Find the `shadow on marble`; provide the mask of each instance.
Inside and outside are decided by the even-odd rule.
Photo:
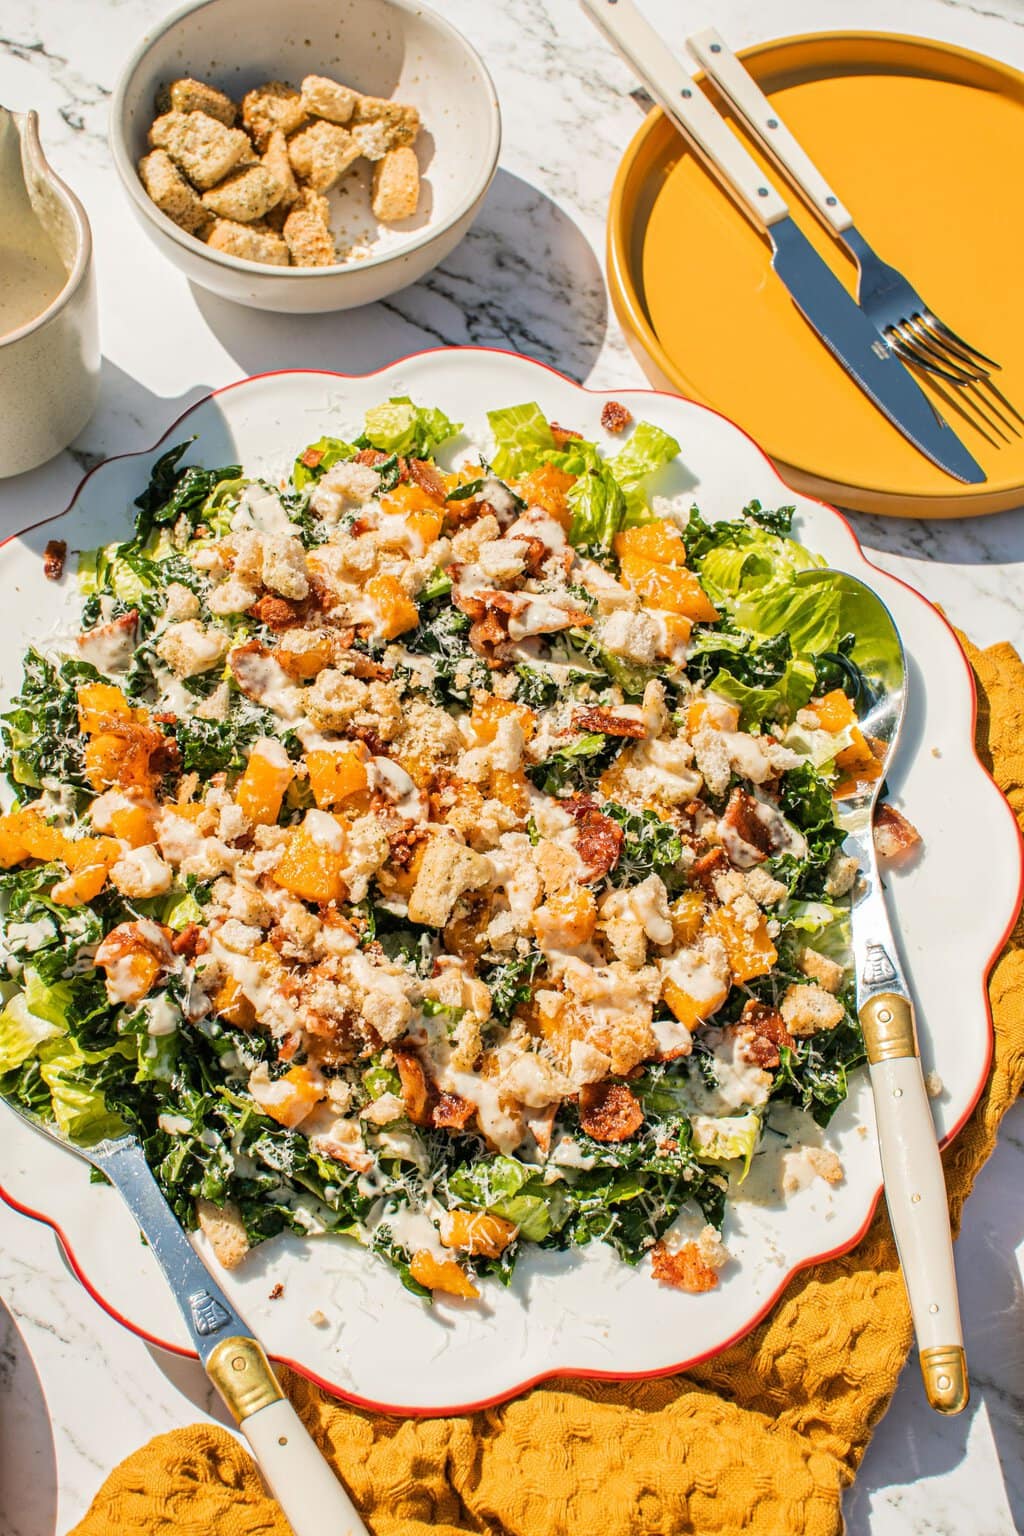
[[[967,566],[1024,562],[1024,510],[1023,506],[1005,512],[977,518],[927,520],[878,516],[842,509],[859,540],[869,548],[933,561],[941,565]]]
[[[379,369],[412,352],[439,346],[481,346],[518,352],[548,364],[580,381],[588,377],[601,351],[607,328],[607,295],[599,260],[574,220],[544,192],[509,171],[499,170],[477,219],[464,240],[435,272],[385,301],[359,309],[315,316],[275,314],[235,305],[193,285],[192,294],[202,316],[223,347],[248,375],[281,368],[318,368],[362,374]]]
[[[154,1364],[166,1379],[173,1390],[190,1401],[200,1413],[214,1419],[228,1429],[235,1430],[234,1421],[198,1359],[176,1355],[147,1343],[146,1348]]]
[[[915,1355],[909,1359],[888,1412],[877,1429],[856,1480],[844,1503],[847,1536],[868,1536],[874,1527],[873,1497],[906,1514],[906,1529],[952,1531],[955,1526],[914,1524],[928,1502],[925,1490],[915,1486],[903,1506],[894,1488],[942,1478],[963,1465],[977,1466],[979,1450],[967,1441],[987,1440],[991,1475],[978,1492],[977,1520],[963,1536],[1009,1536],[1024,1529],[1024,1387],[1024,1288],[1014,1250],[1024,1241],[1024,1193],[1019,1176],[1020,1146],[1011,1128],[1024,1120],[1024,1105],[1011,1112],[1003,1137],[982,1172],[967,1206],[956,1255],[972,1400],[966,1412],[952,1419],[933,1414],[922,1422],[923,1393]]]
[[[0,1530],[7,1536],[50,1536],[56,1525],[58,1501],[56,1454],[46,1401],[35,1365],[14,1318],[0,1301]]]

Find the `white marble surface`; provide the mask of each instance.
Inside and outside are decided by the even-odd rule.
[[[101,408],[73,451],[31,475],[0,483],[0,536],[64,506],[81,472],[100,456],[150,444],[184,406],[214,387],[251,372],[294,364],[361,372],[428,346],[473,342],[521,350],[598,387],[642,382],[609,311],[602,275],[604,210],[618,157],[639,119],[631,81],[570,0],[434,0],[481,49],[495,78],[505,115],[502,167],[475,229],[439,272],[381,306],[343,315],[295,319],[238,309],[195,290],[165,264],[127,215],[104,143],[108,98],[122,59],[148,22],[172,8],[163,0],[0,0],[0,102],[40,112],[43,141],[55,165],[85,201],[96,237],[104,358]],[[75,1523],[107,1471],[148,1436],[217,1412],[199,1367],[150,1350],[100,1311],[71,1274],[50,1231],[0,1207],[0,1421],[0,1533],[4,1536],[48,1536]],[[845,1504],[849,1536],[1010,1536],[1024,1525],[1024,1330],[1024,1108],[1008,1115],[999,1145],[968,1206],[958,1257],[975,1400],[962,1418],[943,1422],[925,1409],[914,1370],[908,1370]],[[914,583],[984,644],[1006,638],[1024,645],[1024,614],[1019,565],[1024,558],[1024,510],[973,522],[922,525],[855,516],[854,527],[880,563]],[[1024,68],[1024,3],[1012,0],[716,0],[714,5],[644,0],[645,9],[671,39],[712,17],[734,44],[814,29],[878,27],[958,42]]]

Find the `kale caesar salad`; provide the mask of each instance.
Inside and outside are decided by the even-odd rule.
[[[160,456],[137,502],[133,537],[79,556],[80,623],[26,653],[21,687],[1,721],[5,767],[15,800],[0,821],[6,1002],[0,1015],[0,1092],[81,1143],[134,1133],[178,1218],[204,1231],[226,1266],[278,1233],[346,1234],[389,1262],[416,1294],[476,1297],[481,1278],[508,1281],[522,1252],[602,1243],[686,1291],[712,1290],[729,1256],[720,1236],[730,1194],[747,1173],[774,1104],[789,1103],[825,1125],[864,1052],[852,1005],[847,895],[857,874],[836,819],[844,797],[881,773],[874,745],[857,724],[874,698],[838,586],[794,580],[822,559],[790,537],[793,509],[750,504],[732,520],[709,522],[689,500],[652,494],[680,447],[665,431],[608,401],[597,443],[548,420],[535,403],[493,410],[479,448],[440,410],[395,397],[367,411],[359,435],[313,442],[273,484],[236,466],[202,467],[189,441]]]

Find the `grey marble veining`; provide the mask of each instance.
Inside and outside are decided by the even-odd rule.
[[[306,366],[362,372],[426,347],[467,344],[517,349],[600,389],[644,383],[611,312],[603,277],[605,212],[617,163],[645,110],[631,77],[569,0],[432,0],[480,48],[495,78],[505,118],[501,168],[473,231],[437,272],[383,304],[345,315],[293,318],[237,309],[195,289],[165,263],[131,220],[111,166],[105,138],[110,95],[123,59],[150,22],[174,8],[169,0],[8,0],[0,8],[0,101],[15,109],[37,108],[46,152],[86,203],[94,227],[105,359],[100,409],[73,450],[39,471],[0,484],[0,536],[65,506],[81,474],[106,454],[148,446],[187,405],[222,383],[271,367]],[[107,1471],[151,1434],[222,1413],[199,1366],[152,1350],[112,1321],[75,1281],[50,1230],[0,1208],[0,1435],[0,1531],[5,1536],[49,1536],[74,1524]],[[1021,1441],[1024,1369],[1024,1105],[1009,1114],[997,1149],[968,1205],[957,1254],[975,1399],[964,1417],[944,1422],[925,1409],[914,1364],[909,1366],[845,1503],[849,1536],[1007,1536],[1024,1527],[1024,1456]],[[992,518],[924,524],[852,514],[851,522],[872,558],[925,592],[982,644],[1008,638],[1024,645],[1024,511]],[[1024,0],[691,0],[641,0],[670,41],[713,19],[735,45],[815,29],[883,28],[956,42],[1024,68]]]

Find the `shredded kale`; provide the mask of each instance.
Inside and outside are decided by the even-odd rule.
[[[833,800],[829,784],[808,762],[782,775],[779,792],[780,807],[784,815],[801,830],[808,843],[807,855],[800,859],[792,854],[785,854],[768,861],[767,868],[774,877],[786,883],[791,897],[819,900],[825,896],[825,885],[829,864],[845,839],[845,832],[835,824]]]
[[[241,474],[241,465],[230,465],[212,470],[193,465],[181,470],[177,469],[179,462],[196,438],[192,437],[173,447],[158,459],[152,469],[149,483],[134,503],[139,510],[136,519],[136,537],[144,540],[155,526],[172,525],[184,514],[193,528],[197,524],[203,504],[220,481],[237,479]]]
[[[594,784],[621,748],[622,740],[597,732],[583,734],[564,748],[558,749],[540,763],[529,766],[526,771],[529,778],[540,790],[552,795],[584,792]]]
[[[544,957],[539,951],[533,950],[526,954],[499,962],[483,975],[491,994],[492,1002],[492,1015],[502,1023],[507,1023],[518,1004],[528,1003],[532,995],[532,983],[545,963]]]
[[[632,887],[652,874],[658,874],[670,889],[685,883],[685,877],[679,867],[685,847],[676,828],[651,810],[631,811],[614,801],[602,806],[603,813],[623,828],[624,835],[618,860],[609,876],[612,885]]]

